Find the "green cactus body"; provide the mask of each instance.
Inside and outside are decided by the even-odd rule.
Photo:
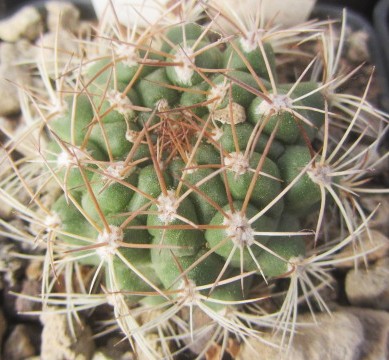
[[[183,92],[180,99],[180,107],[186,107],[197,116],[202,117],[209,113],[206,105],[202,105],[206,100],[206,93],[209,88],[209,84],[206,82],[201,82],[201,83],[190,88],[191,91]]]
[[[226,308],[225,302],[234,304],[234,302],[239,303],[237,302],[243,301],[249,297],[249,290],[252,285],[254,280],[252,276],[246,277],[243,279],[239,279],[239,273],[236,270],[231,272],[228,276],[232,280],[234,276],[238,276],[238,279],[231,281],[226,283],[220,284],[212,291],[208,297],[209,300],[205,303],[213,310],[220,312]]]
[[[232,152],[237,151],[233,131],[236,135],[237,143],[239,149],[246,149],[249,145],[257,152],[262,153],[265,149],[269,141],[269,136],[263,132],[258,134],[254,133],[254,126],[248,122],[244,122],[244,123],[232,125],[226,124],[222,126],[222,135],[220,139],[221,146],[228,152]],[[282,143],[274,139],[272,142],[267,155],[270,159],[275,160],[284,152],[285,148]]]
[[[82,204],[86,212],[96,220],[100,218],[100,217],[97,207],[97,204],[104,215],[115,214],[123,210],[130,200],[134,193],[133,189],[118,182],[111,182],[109,176],[115,176],[117,172],[126,171],[122,169],[122,164],[119,163],[116,167],[113,167],[107,171],[107,176],[97,173],[93,175],[90,181],[92,193],[88,192],[83,193]],[[124,182],[128,183],[132,185],[136,183],[137,177],[136,172],[132,172],[127,175],[123,175]]]
[[[189,172],[186,176],[187,181],[198,189],[198,192],[194,191],[190,195],[192,200],[195,205],[197,211],[197,215],[201,224],[205,224],[209,219],[213,217],[217,210],[215,206],[205,199],[205,196],[215,202],[217,206],[222,206],[226,205],[228,201],[223,183],[219,176],[213,176],[214,172],[212,169],[202,168]],[[201,185],[197,185],[198,183],[202,183]],[[210,179],[205,181],[208,177]]]
[[[134,219],[128,223],[126,227],[123,231],[122,239],[123,243],[134,245],[134,247],[127,247],[123,246],[118,250],[126,260],[132,263],[146,264],[150,262],[150,251],[146,248],[139,248],[135,246],[143,243],[143,245],[151,243],[151,237],[147,230],[138,228],[141,224],[138,220]],[[119,228],[127,217],[113,216],[111,217],[106,217],[110,225]]]
[[[106,264],[106,279],[107,289],[110,291],[122,291],[129,303],[133,304],[137,304],[146,296],[147,292],[152,292],[153,288],[143,279],[147,278],[150,282],[158,280],[151,265],[144,262],[135,264],[138,274],[130,270],[129,269],[127,264],[117,257],[112,260],[112,271]],[[109,275],[113,275],[110,279]]]
[[[166,101],[168,105],[172,106],[177,102],[179,96],[178,92],[169,87],[173,84],[168,80],[165,68],[161,68],[154,71],[140,80],[136,88],[137,91],[140,96],[144,106],[151,108],[154,108],[161,101]]]
[[[200,250],[193,255],[181,256],[175,256],[171,251],[154,248],[151,253],[152,262],[156,271],[165,287],[169,288],[172,286],[178,288],[183,281],[188,280],[193,281],[197,286],[211,284],[215,281],[223,266],[223,262],[221,258],[215,254],[208,256],[196,266],[188,272],[184,274],[184,271],[188,269],[194,262],[201,258],[206,252],[205,250]]]
[[[58,240],[62,243],[70,245],[72,251],[81,248],[93,245],[95,240],[97,239],[98,233],[87,220],[73,203],[63,195],[57,199],[52,208],[53,214],[58,230]],[[86,251],[75,251],[73,256],[78,257],[82,257],[78,260],[81,264],[90,265],[98,265],[100,261],[98,256],[94,252]],[[79,204],[81,200],[81,194],[77,192],[72,200]]]
[[[275,57],[273,49],[270,43],[263,43],[264,54],[261,52],[257,42],[250,44],[249,40],[241,37],[240,41],[235,42],[228,47],[224,53],[224,67],[232,69],[245,71],[249,71],[246,63],[249,63],[252,68],[257,74],[265,79],[269,79],[269,75],[264,58],[265,55],[273,74],[277,72],[274,71],[275,63]],[[243,61],[243,57],[247,62]]]
[[[235,200],[244,200],[248,193],[251,184],[255,175],[254,173],[262,160],[263,154],[253,153],[248,162],[242,153],[234,153],[229,154],[231,157],[226,159],[226,164],[230,165],[227,171],[227,182],[231,192],[232,196]],[[252,191],[250,201],[259,208],[263,208],[278,195],[281,190],[281,180],[277,165],[267,158],[264,158],[263,164],[260,167],[260,171]],[[282,200],[279,204],[281,205],[281,209],[277,209],[277,211],[282,211]]]
[[[299,231],[289,222],[285,222],[288,213],[311,209],[320,199],[318,187],[306,174],[283,196],[279,195],[311,160],[306,146],[290,144],[304,143],[305,135],[299,124],[312,139],[324,119],[319,111],[301,110],[301,114],[312,122],[312,127],[303,123],[290,112],[282,110],[270,117],[265,124],[258,126],[266,117],[266,101],[257,95],[262,87],[271,88],[264,56],[274,73],[275,56],[271,44],[264,43],[264,55],[257,46],[247,49],[247,38],[227,45],[225,49],[213,43],[203,27],[189,23],[166,29],[159,54],[150,49],[154,64],[141,72],[137,63],[130,67],[120,60],[113,65],[110,59],[99,60],[87,70],[89,97],[83,94],[70,98],[67,115],[53,119],[49,125],[62,141],[86,145],[96,163],[83,167],[82,173],[76,168],[71,170],[68,182],[70,188],[75,188],[82,211],[101,229],[99,233],[73,205],[63,205],[63,199],[55,205],[63,231],[73,235],[60,235],[61,240],[73,246],[86,246],[83,236],[109,245],[107,250],[99,246],[87,261],[92,265],[104,261],[107,287],[125,291],[129,302],[141,301],[141,295],[154,290],[153,285],[166,290],[173,286],[178,292],[185,282],[196,287],[210,285],[219,278],[223,284],[209,292],[211,308],[221,310],[223,302],[239,301],[248,296],[253,276],[228,282],[228,274],[251,271],[267,277],[278,276],[288,271],[288,260],[304,254],[302,237],[266,235],[278,231]],[[315,91],[317,83],[299,83],[291,92],[290,99],[287,95],[293,84],[280,84],[276,91],[288,107],[294,99],[314,92],[296,103],[321,110],[325,104],[321,94]],[[163,296],[145,297],[144,304],[163,301]],[[251,75],[241,56],[250,64],[260,80]],[[227,69],[215,75],[207,72],[221,67]],[[269,91],[268,98],[275,102],[280,100]],[[209,127],[202,132],[201,125],[206,123]],[[109,159],[108,166],[100,167]],[[160,60],[166,65],[157,66]],[[72,107],[73,98],[78,102]],[[262,216],[255,216],[264,209]],[[271,135],[277,125],[277,132]]]
[[[287,144],[292,144],[303,138],[304,129],[309,133],[308,137],[313,138],[317,130],[323,123],[323,115],[321,112],[324,106],[324,101],[322,95],[316,92],[308,96],[311,92],[317,90],[317,84],[313,83],[300,83],[294,89],[290,95],[288,91],[293,85],[287,84],[281,87],[277,90],[277,94],[270,94],[270,103],[266,100],[257,97],[251,104],[248,111],[248,118],[251,123],[255,124],[258,122],[266,121],[264,128],[266,134],[270,135],[277,124],[278,127],[275,138]],[[319,111],[311,110],[299,109],[297,107],[303,105]],[[299,101],[294,100],[304,96],[306,93],[306,97]],[[310,124],[305,123],[305,119]]]
[[[303,98],[300,101],[296,102],[296,106],[301,105],[311,108],[310,109],[296,110],[297,112],[301,111],[302,115],[311,123],[309,124],[305,123],[301,121],[300,123],[306,133],[307,137],[311,140],[313,140],[317,134],[319,128],[321,128],[324,123],[324,116],[323,112],[324,106],[324,97],[318,89],[319,84],[315,82],[311,81],[312,82],[301,82],[296,85],[292,93],[294,99],[301,97]],[[289,91],[294,84],[283,84],[279,88]],[[298,141],[304,140],[304,136],[300,136],[298,139]]]
[[[182,43],[188,40],[195,40],[199,38],[203,33],[204,29],[201,25],[194,23],[185,23],[187,24],[178,25],[167,29],[161,49],[163,52],[167,53],[171,50],[174,45]]]
[[[306,255],[304,237],[295,234],[290,236],[273,236],[266,244],[266,249],[260,253],[257,259],[257,262],[252,261],[248,268],[248,269],[255,270],[257,269],[257,264],[260,264],[262,273],[267,277],[273,277],[280,276],[290,271],[294,264],[289,262],[304,256]],[[301,229],[299,220],[296,216],[285,213],[280,220],[278,230],[280,232],[294,232],[298,233]]]
[[[298,258],[304,256],[305,250],[305,244],[303,239],[296,237],[292,238],[288,237],[279,237],[270,240],[266,245],[267,249],[262,252],[258,257],[257,262],[260,264],[261,270],[266,277],[273,277],[280,276],[291,270],[293,265],[288,264],[288,260],[292,258]],[[252,263],[249,269],[256,269],[256,264]],[[279,257],[274,256],[270,251],[276,253]]]
[[[84,94],[81,94],[75,97],[71,96],[66,96],[66,106],[65,113],[52,119],[49,123],[49,127],[62,141],[75,144],[73,145],[81,145],[83,142],[87,133],[88,127],[92,121],[94,116],[93,109],[88,96]]]
[[[321,197],[320,187],[312,181],[308,174],[304,174],[285,196],[285,202],[286,208],[290,211],[309,212],[312,206],[319,202]],[[311,157],[308,149],[303,146],[296,145],[288,147],[288,151],[281,156],[278,161],[278,165],[283,178],[287,184],[291,183],[311,161]]]
[[[107,123],[108,124],[101,123],[97,123],[94,125],[90,134],[90,139],[95,143],[105,152],[106,156],[116,160],[123,160],[129,152],[132,146],[132,144],[126,136],[127,130],[128,129],[127,124],[123,121],[117,121],[119,122]]]
[[[194,154],[193,161],[195,164],[202,165],[212,164],[214,165],[219,164],[219,166],[221,161],[220,157],[220,153],[218,148],[211,144],[203,142],[201,142],[197,148]]]
[[[131,212],[135,212],[143,207],[149,203],[152,205],[150,198],[156,199],[161,193],[161,188],[158,177],[153,165],[148,165],[141,169],[139,173],[138,180],[137,188],[140,192],[135,192],[128,204],[127,210]],[[164,185],[168,187],[172,186],[172,180],[170,174],[164,171],[163,176]],[[147,219],[147,214],[138,215],[138,219],[145,223]],[[148,195],[149,197],[145,197]]]
[[[166,69],[166,74],[171,82],[178,86],[185,87],[190,87],[199,83],[202,81],[202,77],[198,71],[204,71],[195,69],[219,68],[219,66],[221,55],[220,51],[214,47],[209,48],[210,43],[203,41],[199,42],[194,40],[189,40],[184,43],[178,44],[177,48],[172,50],[169,55],[173,55],[172,62],[177,63],[181,63],[181,65],[169,66]],[[197,57],[193,55],[197,53]],[[194,49],[193,46],[197,46]]]
[[[86,187],[84,177],[90,180],[93,175],[93,169],[96,169],[95,161],[102,161],[106,159],[105,154],[100,149],[100,148],[90,141],[85,149],[81,149],[64,143],[60,145],[54,141],[50,141],[47,145],[47,159],[52,170],[63,183],[68,191],[75,192],[83,191]]]
[[[209,99],[216,97],[220,97],[216,101],[216,103],[209,104],[209,108],[223,109],[229,107],[232,99],[232,104],[237,104],[245,109],[247,108],[251,101],[255,98],[255,94],[247,90],[238,84],[239,81],[257,90],[258,85],[255,79],[251,74],[241,71],[236,70],[227,72],[228,78],[222,74],[213,79],[214,86],[210,90],[210,95],[208,95]]]
[[[127,83],[117,82],[116,86],[102,87],[94,87],[90,90],[94,94],[93,100],[96,107],[99,111],[99,118],[104,123],[109,123],[122,122],[124,117],[127,120],[132,120],[135,116],[135,112],[132,107],[140,104],[139,98],[135,90],[131,88],[127,93],[123,93],[126,89]]]
[[[149,214],[147,220],[148,230],[153,237],[156,244],[170,245],[174,247],[171,251],[179,256],[190,256],[197,252],[199,248],[203,246],[204,242],[203,234],[193,225],[198,223],[197,216],[192,201],[187,198],[178,204],[176,203],[177,199],[172,190],[166,194],[162,194],[158,199],[157,205],[154,205],[149,209],[159,214]],[[173,207],[175,212],[168,212],[159,209],[166,203],[168,208]],[[180,219],[184,218],[188,223]],[[177,228],[181,225],[183,228]],[[180,217],[175,216],[176,214]]]
[[[153,62],[161,58],[161,57],[153,53],[148,53],[147,56],[145,50],[137,50],[135,45],[130,45],[122,44],[114,56],[104,57],[90,63],[90,64],[87,68],[85,76],[87,80],[95,84],[106,85],[108,81],[112,83],[117,82],[128,83],[133,80],[138,71],[143,77],[154,70]],[[151,66],[143,64],[140,66],[139,61],[150,62]]]
[[[261,248],[255,245],[255,240],[261,243],[265,243],[269,240],[269,236],[262,236],[256,237],[253,232],[260,231],[270,231],[277,228],[277,221],[270,217],[265,215],[260,218],[250,225],[247,221],[258,213],[258,209],[251,205],[248,205],[245,213],[241,215],[242,202],[234,202],[234,210],[230,210],[230,205],[225,206],[223,209],[228,217],[219,212],[211,220],[210,225],[224,225],[226,229],[208,229],[205,234],[206,239],[210,246],[217,248],[216,252],[227,260],[233,251],[233,254],[230,260],[231,265],[235,267],[241,267],[241,263],[245,269],[252,261],[252,256],[257,257],[261,251]],[[224,245],[219,246],[220,242]],[[250,246],[251,254],[248,249]]]
[[[298,139],[300,132],[297,122],[298,121],[292,113],[286,110],[282,109],[284,107],[290,107],[290,104],[281,105],[281,110],[274,110],[278,112],[270,116],[272,108],[266,101],[260,98],[256,98],[250,106],[248,114],[249,121],[255,125],[258,122],[266,121],[264,128],[264,132],[270,135],[277,124],[278,128],[276,135],[276,139],[285,143],[288,144],[294,143]],[[284,101],[289,102],[288,97],[282,98],[282,95],[276,95],[280,98],[280,102]]]

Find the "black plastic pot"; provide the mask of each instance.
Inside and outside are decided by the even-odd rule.
[[[370,55],[371,62],[375,67],[377,81],[381,90],[378,106],[389,112],[389,62],[384,57],[383,50],[384,44],[389,44],[389,25],[386,23],[386,42],[382,41],[381,36],[367,19],[358,13],[350,9],[346,9],[346,21],[348,26],[354,31],[362,30],[367,34],[368,38],[367,43]],[[318,4],[315,8],[312,15],[313,18],[328,19],[341,20],[343,15],[343,8],[339,6],[333,5]],[[389,15],[389,0],[385,0],[387,7],[386,15]],[[388,60],[389,58],[389,49],[388,47],[387,52]],[[389,18],[386,16],[386,21]]]
[[[373,15],[374,25],[377,35],[378,41],[383,53],[386,72],[387,77],[389,82],[389,0],[381,0],[375,7]]]
[[[372,18],[373,12],[375,6],[378,2],[380,0],[317,0],[319,4],[327,4],[325,5],[331,4],[332,6],[336,6],[353,10],[355,12],[364,16],[370,20]]]

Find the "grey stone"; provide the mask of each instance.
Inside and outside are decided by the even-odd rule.
[[[13,71],[10,72],[10,68],[6,67],[0,65],[0,116],[4,116],[16,114],[20,111],[20,106],[18,88],[12,83],[8,79],[12,78]]]
[[[365,262],[372,263],[388,255],[389,251],[389,239],[381,232],[373,229],[368,232],[364,232],[358,240],[345,247],[339,254],[335,255],[335,259],[348,259],[335,265],[339,268],[351,268],[356,265],[362,267],[364,266]],[[363,256],[359,256],[362,254],[367,254]],[[363,249],[360,245],[363,244]]]
[[[70,359],[81,360],[89,360],[92,358],[94,351],[94,344],[90,327],[83,322],[75,320],[72,322],[73,332],[69,322],[69,317],[65,314],[59,313],[54,309],[50,309],[42,314],[40,318],[43,325],[41,349],[41,360],[66,360]]]
[[[0,21],[0,37],[3,41],[14,42],[22,38],[26,38],[30,40],[34,40],[42,33],[43,29],[43,22],[41,16],[39,12],[35,7],[31,6],[26,6],[22,8],[11,17]]]
[[[39,311],[41,307],[40,301],[37,301],[40,297],[41,289],[41,281],[27,279],[22,282],[21,296],[16,297],[15,308],[18,314],[22,315],[27,312]],[[24,296],[34,297],[37,299],[36,302]]]
[[[213,333],[215,330],[215,326],[209,326],[210,324],[214,324],[214,321],[198,307],[191,309],[184,307],[181,311],[181,316],[188,324],[190,321],[190,313],[192,310],[192,320],[193,318],[192,331],[198,334],[193,340],[190,335],[182,340],[188,345],[190,350],[196,354],[201,353],[208,344],[210,338],[212,338]]]
[[[364,329],[364,344],[361,348],[361,355],[360,360],[385,360],[389,359],[389,313],[382,311],[360,308],[343,308],[347,311],[358,317]]]
[[[277,349],[257,340],[251,339],[244,345],[236,360],[248,360],[257,359],[260,353],[262,358],[268,360],[278,360],[282,359],[293,360],[356,360],[360,358],[361,351],[361,347],[364,341],[364,331],[361,323],[357,317],[351,313],[339,312],[335,312],[330,316],[324,313],[316,315],[317,324],[312,323],[312,318],[310,314],[299,316],[298,321],[300,325],[293,338],[293,342],[289,349]],[[273,338],[269,334],[264,336],[265,340],[269,341],[280,342],[278,337]]]
[[[386,194],[375,194],[364,197],[361,197],[361,203],[363,207],[367,209],[368,213],[372,212],[378,207],[378,211],[376,211],[373,217],[369,223],[369,228],[376,229],[380,231],[384,234],[389,234],[389,223],[388,219],[389,209],[389,196]],[[388,169],[387,171],[380,173],[382,174],[389,173]]]
[[[21,67],[23,62],[27,62],[33,59],[35,55],[35,49],[33,45],[27,39],[21,39],[14,43],[9,43],[5,42],[0,44],[0,63],[5,66],[12,66]]]
[[[80,22],[80,11],[73,4],[69,2],[57,1],[50,1],[45,4],[47,11],[47,26],[49,31],[53,32],[57,32],[57,29],[61,30],[62,29],[68,30],[74,33],[79,28]]]
[[[4,283],[13,288],[18,282],[18,276],[22,273],[23,269],[24,261],[21,259],[14,256],[13,254],[17,252],[18,250],[17,246],[13,243],[3,239],[0,243],[0,270],[2,281],[0,288],[3,288]],[[7,294],[4,295],[7,296]]]
[[[42,64],[42,67],[50,78],[55,78],[59,76],[54,71],[65,72],[67,67],[78,66],[80,61],[78,55],[79,55],[79,51],[76,38],[73,34],[66,30],[62,30],[59,36],[54,32],[47,32],[37,41],[36,46],[37,44],[36,62]]]
[[[249,339],[247,344],[241,344],[241,350],[236,360],[247,360],[258,359],[257,354],[261,354],[261,359],[272,360],[286,359],[292,360],[389,360],[389,314],[384,311],[353,307],[339,307],[331,314],[316,314],[317,324],[312,323],[312,318],[310,314],[305,314],[298,317],[298,327],[292,343],[288,351],[277,349],[257,340]],[[273,337],[269,334],[264,334],[263,340],[279,342],[279,336]]]
[[[18,360],[25,359],[32,356],[36,355],[37,350],[34,345],[32,337],[31,329],[29,329],[27,325],[22,324],[14,326],[15,327],[6,341],[4,347],[4,359],[11,360]]]
[[[389,258],[386,257],[379,260],[373,265],[367,269],[352,269],[347,273],[345,283],[345,289],[347,297],[351,304],[355,306],[371,307],[377,309],[389,310]]]
[[[22,40],[15,43],[2,43],[0,46],[0,58],[1,62],[0,67],[0,116],[5,116],[17,114],[20,110],[20,92],[24,91],[31,83],[31,77],[27,67],[22,62],[29,62],[33,57],[34,52],[31,48],[31,44],[24,40]],[[9,124],[11,130],[16,125],[14,124]]]

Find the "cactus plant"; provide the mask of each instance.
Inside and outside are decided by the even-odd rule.
[[[102,34],[85,45],[85,58],[71,59],[66,68],[49,75],[42,64],[39,68],[48,94],[32,89],[25,92],[25,115],[32,121],[22,134],[11,138],[5,146],[12,163],[12,171],[4,173],[0,198],[14,207],[28,226],[27,231],[14,233],[13,238],[46,243],[42,292],[43,305],[62,304],[70,314],[107,303],[113,306],[113,319],[134,348],[152,358],[168,357],[200,343],[199,359],[214,343],[220,343],[224,351],[229,337],[243,340],[248,337],[260,338],[265,328],[283,333],[281,344],[269,343],[283,348],[293,336],[301,293],[313,312],[316,302],[321,310],[328,309],[319,292],[320,287],[331,282],[327,267],[335,253],[367,231],[370,217],[359,204],[358,197],[375,190],[365,187],[370,168],[387,158],[387,153],[370,162],[369,153],[377,149],[386,126],[386,115],[372,107],[365,98],[369,87],[361,98],[339,94],[338,87],[350,76],[337,69],[341,50],[336,54],[331,23],[308,23],[288,30],[260,29],[257,20],[243,31],[235,21],[236,30],[232,35],[218,22],[219,17],[234,21],[227,11],[216,16],[211,5],[200,22],[193,18],[169,24],[162,20],[143,29],[134,28],[125,35],[120,27],[102,28]],[[286,82],[282,73],[288,65],[278,59],[294,60],[302,54],[285,51],[304,42],[315,42],[320,55],[305,54],[309,59],[305,69]],[[361,130],[369,115],[381,125],[374,140]],[[196,327],[192,315],[199,311],[206,315],[209,322]],[[55,294],[56,280],[65,278],[65,293]],[[149,333],[157,333],[157,350],[147,339]],[[80,277],[83,268],[92,269],[92,276],[86,280]],[[18,201],[18,192],[28,193],[28,203]],[[261,306],[273,298],[277,300],[270,311]],[[144,321],[144,314],[154,310],[152,320]],[[5,232],[12,233],[12,226],[2,221]],[[361,152],[355,151],[361,143],[367,144]],[[172,15],[180,7],[178,2],[171,10]]]

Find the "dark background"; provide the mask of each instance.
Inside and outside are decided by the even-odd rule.
[[[323,1],[318,0],[318,3],[328,4],[332,4],[352,9],[357,12],[369,19],[371,22],[373,13],[374,6],[380,1],[378,0],[321,0]]]
[[[354,10],[364,16],[370,20],[372,19],[372,15],[374,7],[379,0],[318,0],[319,3],[328,4],[335,4],[343,7],[347,7]],[[0,14],[5,14],[11,12],[22,5],[34,1],[28,0],[0,0]],[[284,1],[287,3],[287,0]]]

